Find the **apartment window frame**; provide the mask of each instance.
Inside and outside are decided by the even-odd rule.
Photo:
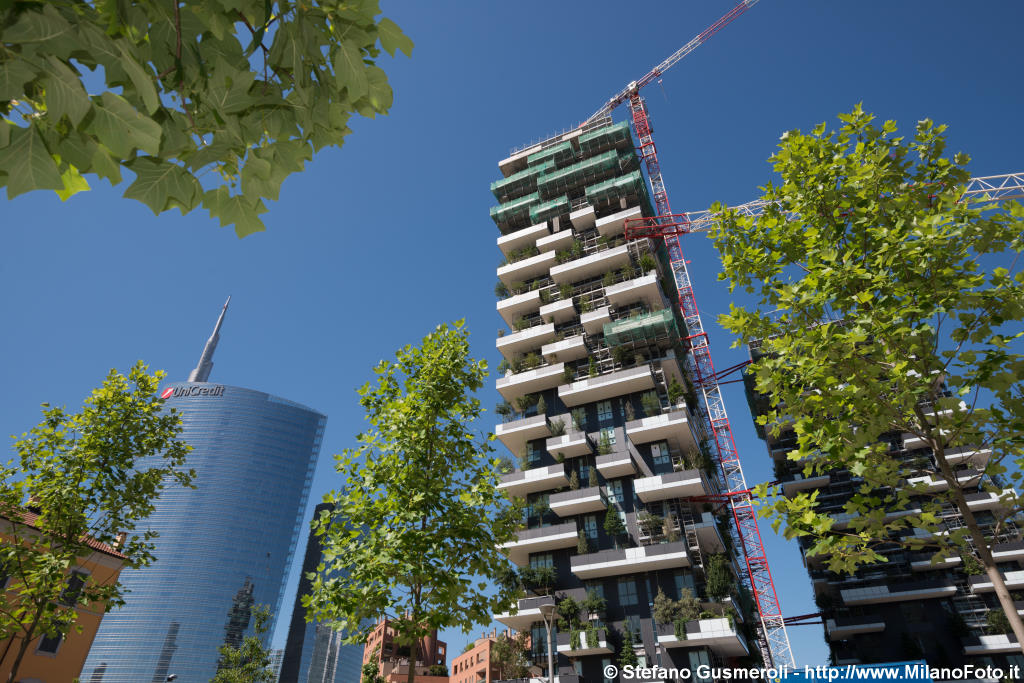
[[[604,425],[614,421],[614,409],[611,400],[597,402],[597,415],[599,424]]]
[[[39,638],[35,651],[35,655],[50,657],[56,657],[65,639],[65,634],[58,632],[53,636],[46,634],[42,634]],[[52,650],[44,647],[52,643]]]
[[[621,607],[630,607],[639,605],[638,589],[634,578],[619,578],[617,584],[617,588],[619,603]]]

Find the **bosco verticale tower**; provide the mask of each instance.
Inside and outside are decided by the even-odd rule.
[[[726,507],[706,501],[722,489],[695,394],[685,375],[686,333],[665,248],[661,240],[625,240],[624,221],[654,214],[628,123],[614,123],[607,117],[515,153],[498,164],[503,178],[490,185],[499,205],[490,210],[505,261],[497,270],[497,311],[509,328],[500,330],[496,345],[503,358],[496,386],[503,399],[496,436],[512,452],[500,487],[525,503],[526,511],[515,541],[504,546],[527,597],[494,618],[511,628],[529,633],[534,670],[548,670],[546,617],[552,614],[555,673],[560,681],[608,681],[603,667],[633,663],[697,670],[699,665],[750,666],[760,662],[752,602],[740,581]]]

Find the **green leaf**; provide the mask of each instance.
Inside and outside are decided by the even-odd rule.
[[[160,126],[151,119],[142,115],[123,98],[110,92],[104,92],[101,97],[102,104],[94,102],[94,115],[90,125],[90,131],[94,133],[101,143],[122,159],[130,157],[136,148],[141,149],[151,155],[158,155],[161,133]]]
[[[7,174],[6,183],[8,200],[26,192],[38,189],[62,190],[64,186],[59,170],[51,154],[46,148],[42,138],[34,125],[27,128],[11,127],[10,144],[0,149],[0,172]]]
[[[44,5],[41,12],[31,8],[18,13],[16,23],[3,29],[3,41],[7,44],[20,44],[55,41],[72,32],[72,27],[53,6]]]
[[[56,192],[61,201],[65,201],[71,196],[79,192],[89,190],[90,186],[86,180],[74,166],[68,166],[61,176],[64,187]]]
[[[393,57],[396,49],[401,50],[407,57],[411,57],[411,54],[414,44],[393,21],[385,17],[380,20],[378,24],[378,33],[381,45],[386,52]]]
[[[202,190],[197,180],[182,167],[172,163],[151,157],[139,157],[126,164],[128,168],[136,173],[136,179],[127,189],[123,195],[127,198],[136,199],[144,203],[157,215],[172,208],[177,208],[184,214],[193,209],[196,205]]]
[[[366,71],[359,48],[351,43],[342,41],[335,52],[334,65],[336,83],[339,88],[347,88],[349,99],[356,100],[367,93],[368,85]]]
[[[260,232],[266,229],[259,215],[268,211],[259,197],[254,200],[242,195],[231,195],[228,188],[223,186],[203,194],[203,207],[207,209],[211,216],[220,219],[220,226],[234,225],[236,233],[239,237],[244,237],[255,232]]]
[[[35,70],[23,60],[12,58],[0,62],[0,101],[6,101],[23,97],[24,93],[24,84],[32,80],[36,74]]]
[[[376,66],[372,66],[367,69],[368,90],[368,94],[371,104],[377,112],[384,113],[390,108],[393,102],[393,92],[386,75],[383,70]]]
[[[138,63],[134,57],[125,50],[123,46],[118,46],[121,54],[120,66],[127,74],[144,104],[147,114],[152,114],[160,107],[160,101],[154,83],[154,78],[147,73],[146,69]]]
[[[65,64],[51,55],[47,60],[50,66],[50,71],[44,80],[44,85],[46,89],[46,104],[49,113],[53,115],[54,122],[66,115],[73,126],[77,127],[82,120],[92,107],[92,103],[81,83],[80,77],[76,74]]]

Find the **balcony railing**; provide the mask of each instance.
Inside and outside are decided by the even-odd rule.
[[[588,579],[664,569],[687,567],[690,562],[685,542],[679,542],[604,551],[575,556],[570,559],[572,573],[582,579]]]

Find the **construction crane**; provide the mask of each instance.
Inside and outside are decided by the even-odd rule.
[[[720,215],[707,209],[680,214],[659,215],[651,218],[628,219],[625,224],[625,232],[627,239],[636,239],[648,237],[655,238],[710,231]],[[1011,199],[1024,198],[1024,172],[975,177],[969,180],[961,197],[961,201],[965,198],[985,198],[996,201]],[[742,215],[756,217],[761,214],[768,202],[758,199],[730,208]]]
[[[722,474],[729,500],[746,574],[744,580],[755,598],[760,619],[759,648],[766,664],[794,667],[795,663],[775,587],[772,579],[752,502],[739,459],[716,371],[713,364],[707,335],[702,322],[678,234],[669,230],[663,235],[643,235],[643,237],[659,237],[664,240],[677,289],[679,302],[688,331],[687,341],[691,352],[685,359],[686,371],[703,400],[705,426],[713,436],[715,458]],[[628,101],[639,145],[638,154],[645,164],[655,206],[654,226],[672,224],[673,216],[661,173],[646,104],[639,91],[756,4],[759,0],[745,0],[639,79],[630,83],[589,118],[582,126],[609,115],[612,110]]]

